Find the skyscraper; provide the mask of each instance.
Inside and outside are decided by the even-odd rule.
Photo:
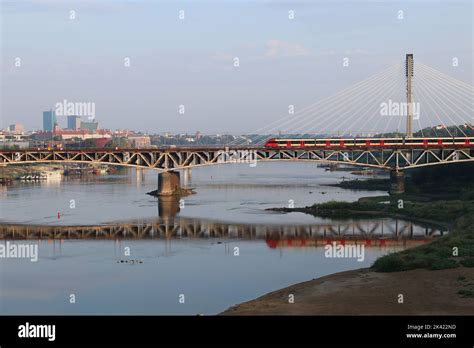
[[[73,130],[77,130],[81,128],[81,117],[79,116],[68,116],[67,119],[67,128]]]
[[[54,128],[54,127],[57,123],[57,121],[55,113],[51,110],[49,111],[47,111],[43,112],[43,131],[48,132],[52,132]]]

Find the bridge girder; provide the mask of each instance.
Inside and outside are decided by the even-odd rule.
[[[355,166],[393,170],[404,170],[419,167],[474,161],[474,149],[470,147],[442,147],[434,148],[404,149],[406,148],[389,149],[385,148],[381,149],[373,148],[351,150],[345,149],[272,149],[263,148],[202,150],[138,150],[116,151],[97,150],[71,151],[67,150],[37,151],[26,150],[20,151],[0,151],[0,165],[9,165],[47,163],[77,163],[100,164],[145,168],[165,171],[212,165],[234,163],[242,163],[255,164],[259,161],[307,161],[325,163],[346,164]]]

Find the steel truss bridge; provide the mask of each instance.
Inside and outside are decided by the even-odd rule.
[[[427,148],[411,148],[405,147],[383,148],[371,147],[355,149],[334,146],[329,149],[296,148],[292,149],[271,149],[264,147],[227,147],[152,149],[132,149],[116,150],[94,149],[68,150],[17,150],[0,152],[0,165],[36,164],[45,163],[76,163],[103,164],[153,169],[164,171],[176,170],[195,167],[228,163],[247,163],[251,165],[261,161],[310,161],[326,163],[344,164],[392,170],[402,170],[419,167],[474,161],[474,144],[469,146],[441,145],[437,147],[431,146]]]

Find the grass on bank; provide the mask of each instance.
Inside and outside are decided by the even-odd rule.
[[[402,251],[384,256],[376,260],[372,267],[375,271],[384,272],[391,272],[402,271],[420,268],[436,270],[459,267],[461,265],[465,267],[474,267],[474,218],[472,215],[463,217],[458,219],[453,230],[447,235],[437,239],[429,244]]]
[[[418,196],[418,201],[414,201],[409,195],[402,195],[394,197],[375,197],[365,198],[355,202],[346,202],[332,201],[311,206],[305,208],[305,211],[317,216],[331,218],[343,218],[366,217],[372,215],[398,216],[411,219],[422,220],[429,220],[445,224],[453,225],[456,220],[463,216],[469,216],[469,214],[474,214],[474,201],[451,200],[427,201]]]

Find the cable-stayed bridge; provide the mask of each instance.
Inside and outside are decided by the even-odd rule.
[[[160,192],[164,195],[173,194],[179,187],[179,175],[176,171],[202,166],[229,163],[248,163],[252,166],[261,161],[310,161],[344,164],[390,170],[394,179],[394,192],[403,192],[403,170],[412,168],[474,161],[474,87],[421,63],[414,64],[413,55],[407,54],[405,64],[397,64],[337,93],[251,132],[255,136],[238,138],[225,146],[187,147],[174,146],[148,149],[35,149],[0,151],[0,165],[43,163],[82,163],[105,164],[162,170],[160,177],[162,185]]]
[[[419,62],[414,64],[413,55],[408,54],[405,63],[396,64],[378,73],[339,92],[300,109],[293,107],[290,113],[260,128],[253,130],[254,135],[235,140],[231,145],[249,143],[262,144],[270,137],[281,136],[298,138],[303,137],[334,138],[359,138],[385,136],[400,137],[404,136],[427,137],[473,137],[474,105],[474,87]]]

